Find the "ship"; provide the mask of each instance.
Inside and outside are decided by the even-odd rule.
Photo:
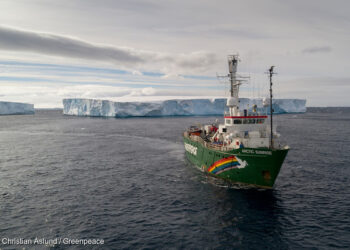
[[[272,65],[268,71],[270,82],[270,98],[264,98],[263,104],[269,112],[261,113],[261,109],[257,109],[256,104],[250,109],[240,110],[239,103],[239,86],[248,80],[237,74],[237,67],[239,60],[238,55],[228,55],[228,62],[229,74],[226,76],[230,84],[230,95],[227,99],[227,107],[228,111],[223,111],[224,115],[224,123],[220,125],[217,121],[211,124],[203,125],[195,125],[188,128],[183,135],[183,139],[186,157],[191,163],[207,174],[235,184],[256,188],[271,189],[274,185],[283,163],[289,150],[289,146],[281,144],[280,136],[276,131],[273,125],[272,88],[272,78],[275,73]]]

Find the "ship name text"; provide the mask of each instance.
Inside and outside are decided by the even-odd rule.
[[[247,149],[242,149],[242,153],[253,154],[258,154],[262,155],[260,154],[268,155],[272,155],[272,152],[270,151],[259,150]]]

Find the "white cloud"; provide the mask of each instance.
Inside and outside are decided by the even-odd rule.
[[[172,90],[159,88],[157,89],[151,87],[137,88],[124,87],[100,85],[79,85],[59,84],[37,83],[9,83],[0,83],[0,99],[3,101],[18,101],[35,104],[35,108],[62,108],[62,99],[67,98],[85,98],[102,99],[127,102],[128,101],[146,101],[170,99],[183,98],[190,98],[204,96],[208,96],[208,92],[189,88],[185,92],[181,90]],[[218,96],[222,96],[222,91],[215,91],[209,94]]]
[[[142,76],[144,74],[142,72],[137,70],[133,70],[132,73],[134,75]]]

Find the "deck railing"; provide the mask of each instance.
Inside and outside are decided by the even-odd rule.
[[[193,141],[198,142],[204,146],[205,147],[211,149],[223,151],[228,151],[233,149],[221,144],[215,144],[211,142],[208,142],[204,140],[199,136],[193,135],[189,135],[188,132],[185,132],[184,135],[184,137],[186,137],[192,140]]]
[[[189,135],[188,132],[184,132],[184,137],[188,138],[193,141],[197,142],[201,144],[205,147],[211,149],[221,151],[229,151],[233,149],[232,147],[227,147],[226,145],[222,144],[217,144],[203,140],[204,139],[199,136],[195,135]],[[274,149],[283,149],[289,146],[282,146],[277,140],[274,146]]]

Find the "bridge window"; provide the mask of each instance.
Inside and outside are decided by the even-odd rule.
[[[234,124],[242,124],[242,120],[240,119],[235,119],[234,122]]]
[[[248,123],[251,124],[255,124],[256,120],[254,119],[248,119]]]
[[[256,123],[261,124],[263,124],[265,120],[266,119],[258,119],[257,118]]]
[[[226,120],[226,124],[231,124],[231,119],[226,119],[225,122]]]

